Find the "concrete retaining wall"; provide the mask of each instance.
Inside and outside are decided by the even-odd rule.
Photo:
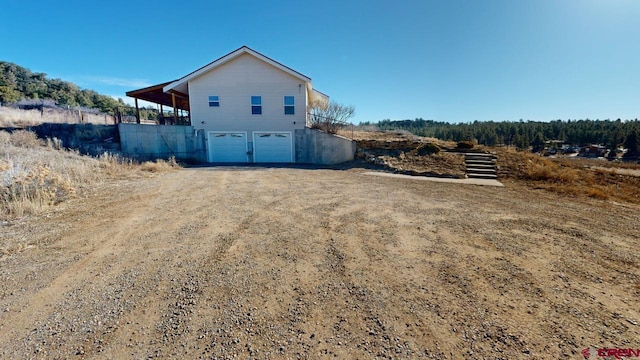
[[[352,140],[339,136],[319,131],[315,129],[307,128],[295,131],[295,155],[296,163],[330,165],[337,164],[353,160],[356,149],[356,142]]]
[[[197,134],[192,126],[174,126],[156,125],[128,124],[122,123],[118,125],[120,135],[121,149],[124,155],[143,160],[174,157],[178,159],[191,160],[206,162],[206,152],[204,138],[204,134],[201,130]]]
[[[205,132],[201,130],[197,131],[191,126],[175,126],[132,124],[123,123],[118,125],[121,147],[123,155],[143,160],[174,157],[180,159],[202,162],[207,162],[207,158],[205,142]],[[330,134],[313,129],[306,128],[295,130],[295,163],[307,164],[331,165],[353,160],[356,148],[356,142],[340,136]]]
[[[63,147],[78,150],[83,154],[95,156],[99,155],[105,152],[116,153],[120,152],[119,134],[116,125],[74,124],[44,123],[35,126],[25,128],[36,133],[39,138],[54,138],[58,139]]]

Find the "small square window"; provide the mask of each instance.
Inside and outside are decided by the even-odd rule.
[[[262,109],[261,96],[251,96],[251,113],[254,114],[262,114]]]
[[[295,99],[294,96],[284,96],[284,105],[289,105],[293,106],[294,104]]]
[[[218,107],[220,106],[219,97],[220,96],[210,96],[208,97],[209,107]]]
[[[295,100],[294,96],[284,96],[284,114],[287,115],[294,115],[295,113]]]

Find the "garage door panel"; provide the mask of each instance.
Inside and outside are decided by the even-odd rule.
[[[246,133],[236,132],[210,132],[208,138],[208,153],[210,162],[247,162],[247,137]]]
[[[286,163],[293,162],[292,155],[293,148],[292,133],[288,132],[256,132],[253,134],[254,140],[254,146],[255,162],[275,162]]]

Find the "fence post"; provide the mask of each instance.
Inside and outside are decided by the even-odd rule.
[[[139,124],[141,123],[140,114],[138,103],[138,99],[136,98],[135,98],[136,116],[136,123]]]

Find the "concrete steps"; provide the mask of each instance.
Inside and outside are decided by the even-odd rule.
[[[479,153],[464,153],[465,158],[466,172],[468,178],[487,179],[497,179],[496,156],[491,154]]]
[[[495,169],[491,168],[475,168],[467,167],[466,171],[467,173],[480,174],[484,174],[495,175],[496,172]]]

